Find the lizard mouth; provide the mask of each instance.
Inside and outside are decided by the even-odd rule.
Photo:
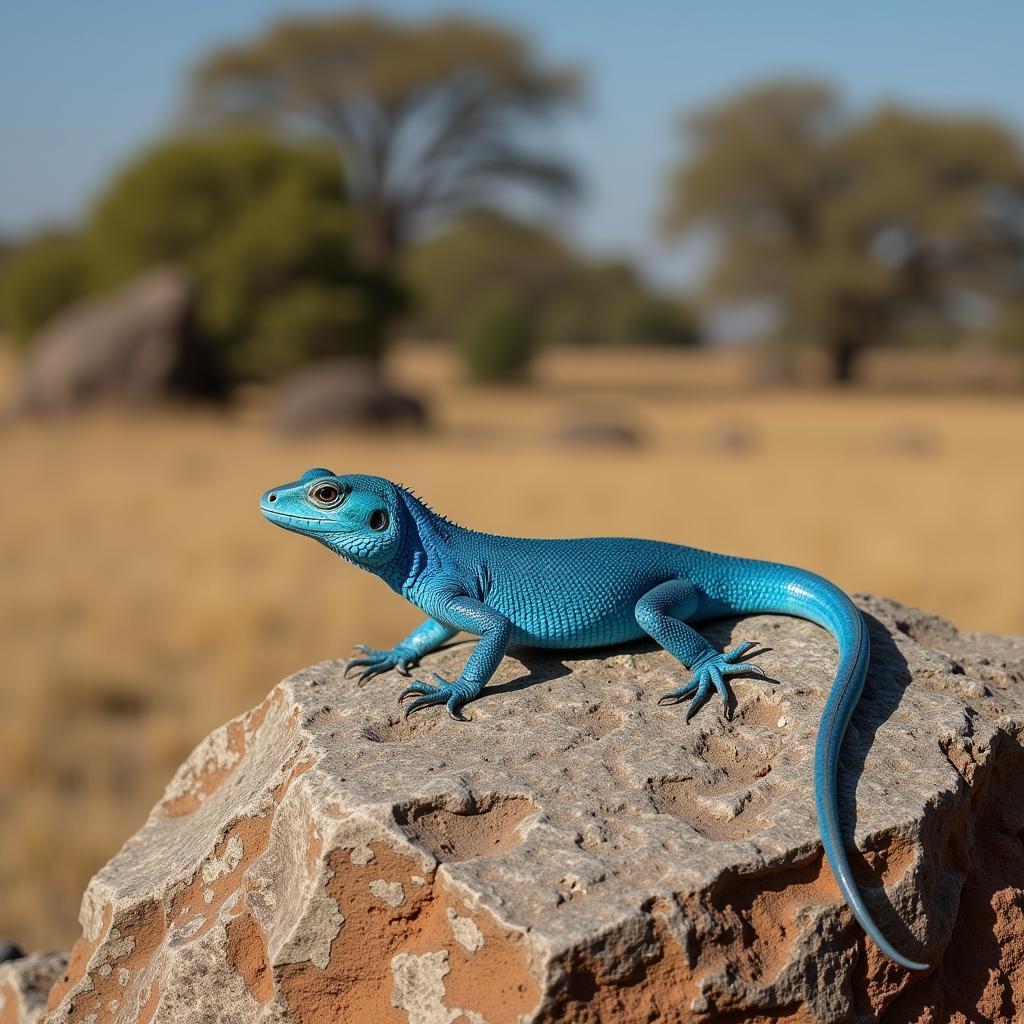
[[[261,503],[260,510],[264,517],[275,524],[287,527],[293,523],[299,529],[315,532],[340,532],[337,522],[325,517],[304,516],[278,510]]]

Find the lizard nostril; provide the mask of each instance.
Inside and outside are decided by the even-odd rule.
[[[268,501],[271,502],[276,502],[277,498],[277,497],[276,493],[271,493],[268,497]]]

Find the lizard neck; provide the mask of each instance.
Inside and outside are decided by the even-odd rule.
[[[408,490],[397,489],[404,508],[405,526],[402,544],[394,559],[378,570],[378,575],[396,592],[415,602],[415,594],[422,581],[433,576],[450,564],[453,539],[460,528],[435,512]]]

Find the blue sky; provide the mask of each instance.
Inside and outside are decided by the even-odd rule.
[[[818,75],[833,81],[856,109],[889,99],[936,109],[994,113],[1024,131],[1024,4],[995,0],[980,6],[934,0],[927,2],[828,4],[779,0],[773,4],[655,0],[614,3],[603,0],[485,0],[454,7],[511,24],[530,32],[547,58],[581,64],[590,74],[590,95],[584,110],[565,125],[560,142],[587,174],[585,198],[563,216],[566,227],[580,244],[593,251],[629,253],[665,283],[693,273],[694,260],[660,245],[654,227],[668,169],[680,146],[673,131],[680,114],[763,77],[781,74]],[[194,59],[218,43],[252,35],[277,14],[308,10],[342,10],[353,5],[284,0],[184,0],[161,4],[124,0],[4,0],[0,18],[0,233],[11,234],[76,218],[113,169],[167,129],[178,103],[185,74]],[[373,6],[395,13],[422,15],[454,8],[424,0],[398,0]]]

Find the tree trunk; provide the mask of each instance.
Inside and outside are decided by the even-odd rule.
[[[357,214],[356,252],[359,263],[364,270],[374,274],[392,275],[396,272],[403,248],[398,215],[394,207],[382,201],[368,203]],[[395,317],[390,317],[392,324],[382,323],[379,328],[382,332],[376,352],[367,357],[371,372],[381,377],[383,371],[382,363]]]
[[[369,205],[362,215],[357,247],[362,262],[368,269],[388,271],[393,270],[401,254],[402,248],[397,214],[391,206],[382,203]]]
[[[830,347],[831,360],[830,373],[830,379],[832,384],[840,386],[848,386],[854,382],[854,375],[855,365],[865,343],[859,336],[844,333],[837,336]]]

